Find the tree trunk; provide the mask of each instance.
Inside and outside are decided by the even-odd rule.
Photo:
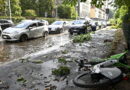
[[[128,7],[128,13],[124,16],[123,21],[123,25],[122,26],[125,37],[127,45],[127,48],[130,53],[130,7]]]

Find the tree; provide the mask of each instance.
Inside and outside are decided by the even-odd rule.
[[[24,15],[26,11],[26,10],[30,9],[35,10],[36,14],[40,15],[39,14],[39,10],[38,12],[39,9],[38,2],[39,4],[38,0],[20,0],[21,5],[20,3],[22,10],[22,15]]]
[[[46,14],[47,12],[48,16],[51,16],[53,8],[54,8],[54,0],[20,0],[22,9],[22,15],[24,15],[25,11],[25,10],[30,9],[31,9],[35,10],[37,15],[40,16],[45,16],[45,12]]]
[[[11,4],[12,14],[14,16],[21,16],[22,11],[20,5],[20,0],[11,0]]]
[[[76,12],[75,14],[76,11],[74,7],[69,5],[65,5],[61,4],[63,5],[58,6],[58,16],[61,18],[76,18]]]
[[[47,16],[50,17],[52,16],[52,12],[54,8],[54,0],[39,0],[39,16],[45,16],[45,13],[47,13]]]
[[[114,14],[115,20],[113,21],[116,21],[116,26],[118,27],[122,27],[123,18],[128,11],[128,8],[124,5],[122,6],[116,10],[115,15]]]
[[[130,7],[130,0],[110,0],[112,1],[114,1],[115,4],[113,5],[120,7],[123,5],[125,5],[129,7]],[[109,0],[92,0],[91,3],[92,4],[96,6],[97,7],[102,7],[100,6],[104,5],[104,1],[109,1]],[[65,4],[76,5],[78,1],[78,0],[64,0],[64,2]],[[80,0],[82,2],[88,1],[86,0]],[[110,3],[111,3],[111,2],[110,2]]]
[[[4,0],[0,0],[0,15],[4,15],[5,9],[5,1]]]
[[[25,14],[23,15],[28,16],[37,16],[35,10],[29,9],[27,10],[25,10]]]

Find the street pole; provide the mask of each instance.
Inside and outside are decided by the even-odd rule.
[[[10,0],[8,0],[9,8],[9,15],[11,21],[12,18],[11,9]]]
[[[78,18],[80,18],[80,0],[78,0]]]

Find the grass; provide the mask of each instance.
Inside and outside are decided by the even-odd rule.
[[[69,67],[65,66],[60,66],[59,68],[52,71],[52,74],[58,76],[64,76],[70,74],[70,70]]]
[[[61,50],[62,54],[67,54],[69,52],[66,50],[62,51]]]
[[[24,83],[28,81],[23,78],[23,77],[20,77],[16,80],[19,82],[21,82]]]
[[[78,35],[73,38],[73,42],[76,43],[83,43],[83,42],[91,40],[92,38],[89,32],[88,34],[84,34]]]
[[[67,62],[65,58],[60,57],[59,59],[58,57],[58,62],[61,63],[66,64]]]

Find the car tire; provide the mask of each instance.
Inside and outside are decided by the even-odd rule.
[[[44,32],[43,35],[44,39],[45,38],[48,36],[48,32]]]
[[[21,35],[20,40],[20,42],[24,42],[24,41],[28,40],[28,36],[26,35]]]
[[[0,30],[0,37],[2,33]]]
[[[71,35],[73,35],[73,32],[68,33]]]
[[[62,29],[60,29],[59,33],[63,33],[64,30]]]

